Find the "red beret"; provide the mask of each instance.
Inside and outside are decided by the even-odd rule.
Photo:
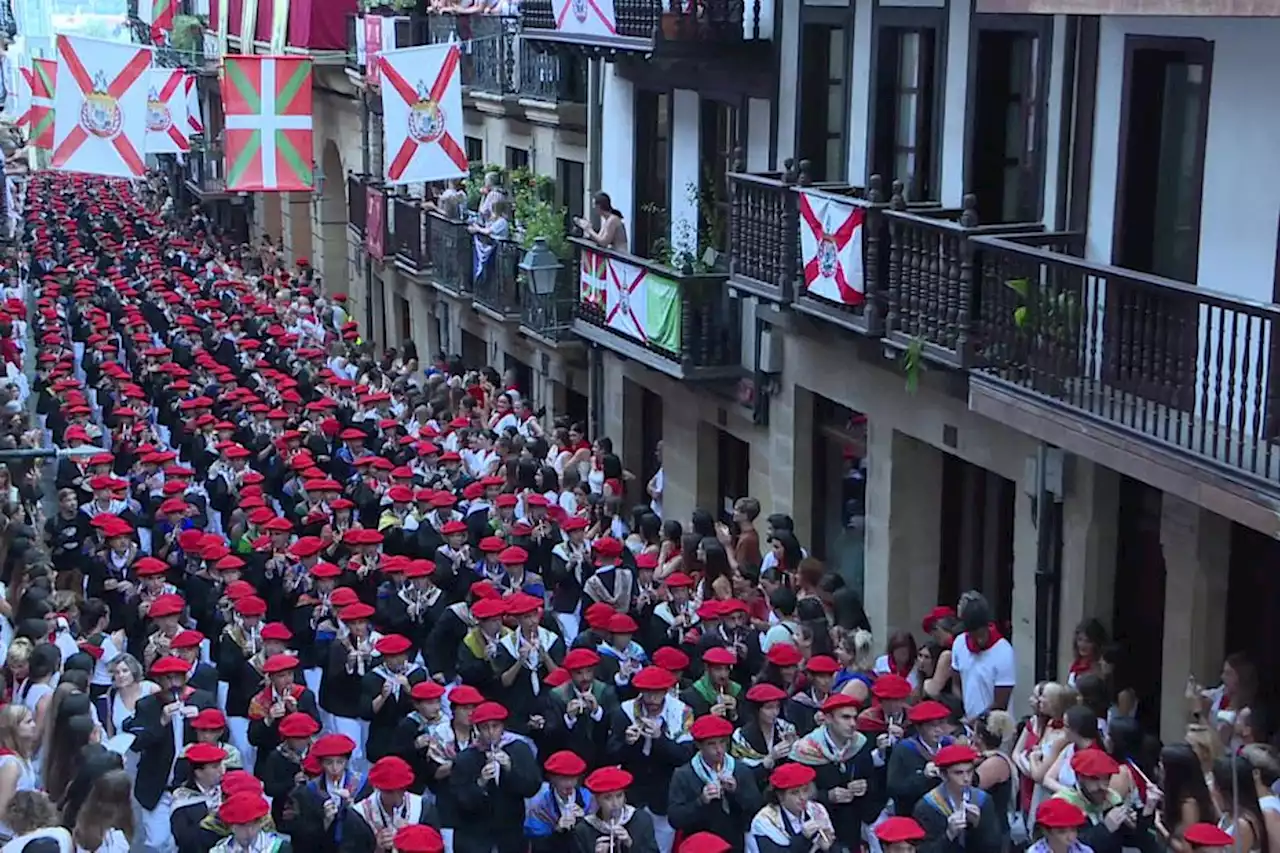
[[[950,716],[950,712],[945,705],[935,700],[926,700],[911,707],[908,711],[908,720],[913,723],[921,723],[945,720]]]
[[[424,824],[409,824],[398,829],[394,837],[393,846],[396,853],[441,853],[444,849],[444,843],[441,835],[434,827]],[[341,296],[345,300],[345,294],[337,294],[334,298]]]
[[[479,705],[473,713],[471,719],[472,725],[478,725],[485,722],[504,721],[508,718],[509,714],[508,710],[498,702],[488,701]]]
[[[668,670],[653,666],[644,668],[631,679],[631,687],[643,691],[663,691],[668,690],[675,685],[676,681],[675,675]]]
[[[1119,770],[1119,766],[1115,759],[1099,748],[1093,747],[1075,753],[1072,758],[1070,764],[1077,776],[1096,778],[1108,778],[1116,774]]]
[[[874,830],[877,838],[883,843],[889,844],[917,842],[926,838],[926,831],[911,817],[895,816],[882,821]]]
[[[544,764],[544,768],[548,774],[562,776],[579,776],[586,772],[587,766],[585,761],[575,753],[569,750],[561,750],[551,755]]]
[[[709,714],[700,717],[694,721],[690,729],[690,733],[695,740],[705,740],[732,736],[735,725],[723,717]]]
[[[411,767],[404,759],[394,755],[381,757],[370,769],[368,773],[368,781],[376,789],[382,791],[405,790],[413,785],[415,776]]]
[[[941,748],[934,756],[934,764],[941,768],[955,765],[975,762],[980,758],[980,754],[970,746],[959,744],[951,744]]]
[[[593,650],[586,648],[576,648],[569,651],[566,655],[563,661],[563,667],[567,670],[581,669],[596,666],[600,661],[599,655]]]
[[[603,767],[594,771],[586,777],[584,784],[594,794],[603,794],[623,791],[632,784],[633,778],[632,774],[620,767]]]
[[[1053,797],[1042,802],[1036,810],[1035,815],[1035,824],[1048,828],[1073,828],[1083,826],[1087,821],[1087,817],[1083,810],[1076,805],[1064,799]]]
[[[776,768],[769,777],[769,781],[772,787],[779,790],[784,790],[802,787],[813,782],[816,777],[815,769],[807,765],[795,763],[789,763]]]
[[[223,823],[232,826],[252,823],[261,819],[269,813],[270,809],[269,803],[262,795],[245,792],[234,795],[222,803],[217,813]]]
[[[1212,847],[1232,847],[1235,838],[1215,824],[1200,822],[1188,827],[1184,833],[1184,840],[1193,846]],[[1039,810],[1036,818],[1039,820]]]
[[[872,695],[881,700],[902,700],[907,698],[911,695],[912,687],[908,679],[895,673],[885,673],[877,677],[871,688]]]

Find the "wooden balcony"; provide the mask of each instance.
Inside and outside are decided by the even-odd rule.
[[[985,13],[1102,15],[1201,16],[1224,17],[1280,17],[1280,0],[977,0],[976,12]]]
[[[903,349],[918,348],[925,358],[948,367],[965,368],[979,366],[984,358],[982,339],[975,332],[981,309],[981,291],[976,285],[978,244],[972,239],[984,236],[1030,235],[1044,231],[1041,223],[979,224],[975,197],[971,194],[965,196],[961,210],[936,207],[905,209],[891,200],[890,209],[883,211],[889,227],[888,271],[884,301],[886,342]],[[895,198],[901,185],[895,183]]]
[[[1177,491],[1195,487],[1206,494],[1216,487],[1204,469],[1242,487],[1247,499],[1257,500],[1256,490],[1280,498],[1280,306],[1257,303],[1211,289],[1211,281],[1196,286],[1077,258],[1078,234],[1044,234],[1031,238],[971,237],[981,311],[975,319],[984,361],[971,381],[971,406],[985,414],[1043,434],[1044,439],[1090,456],[1132,476],[1151,476],[1133,467],[1155,463],[1167,469],[1162,477],[1195,470],[1193,486],[1166,479],[1160,487]],[[1240,519],[1240,507],[1225,503],[1214,510]],[[1242,491],[1234,486],[1222,485],[1225,495]],[[1280,526],[1273,511],[1269,527]]]
[[[627,52],[669,58],[690,56],[724,58],[735,54],[760,56],[756,48],[767,44],[772,35],[773,0],[618,0],[599,2],[591,0],[525,0],[522,5],[523,35],[527,38],[559,42],[592,52],[608,54]]]
[[[574,330],[582,337],[675,378],[685,380],[719,380],[741,376],[741,302],[730,295],[726,273],[687,274],[667,268],[643,258],[606,249],[579,238],[570,238],[577,250],[580,281]]]
[[[216,35],[221,12],[218,4],[226,3],[227,31],[224,35],[230,48],[238,52],[269,54],[274,52],[308,56],[318,65],[342,66],[346,61],[348,28],[345,20],[357,12],[357,0],[289,0],[288,13],[277,21],[275,14],[275,0],[210,0],[210,29]],[[244,32],[246,23],[252,23],[252,32]],[[275,51],[277,44],[283,50]]]
[[[428,277],[439,289],[455,297],[471,297],[473,290],[474,264],[472,238],[465,221],[452,219],[434,211],[426,212],[427,249],[431,265],[431,271]]]
[[[348,228],[356,235],[362,239],[365,233],[366,223],[366,204],[365,181],[363,177],[349,172],[347,181]]]
[[[884,212],[890,207],[880,176],[871,176],[868,189],[840,184],[811,184],[807,179],[807,160],[798,169],[766,174],[730,173],[730,283],[736,288],[774,302],[789,303],[795,308],[863,335],[880,336],[884,330],[884,300],[887,287],[889,234]],[[826,249],[837,249],[814,220],[813,211],[828,205],[829,216],[844,221],[852,217],[860,226],[849,235],[848,251],[856,253],[848,271],[835,250],[833,272],[844,276],[848,291],[823,287],[815,264],[806,270],[805,253],[806,235]]]
[[[184,182],[189,191],[203,202],[229,197],[225,181],[225,164],[221,148],[194,148],[186,157]]]

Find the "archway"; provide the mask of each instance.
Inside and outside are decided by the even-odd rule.
[[[321,199],[319,228],[321,240],[320,272],[323,277],[327,292],[350,292],[349,274],[347,224],[348,217],[346,175],[340,151],[335,141],[331,139],[325,142],[321,162],[324,185]]]

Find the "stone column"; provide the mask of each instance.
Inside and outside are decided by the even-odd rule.
[[[1231,522],[1167,491],[1162,497],[1161,540],[1166,572],[1161,684],[1161,738],[1169,743],[1183,738],[1186,720],[1184,696],[1188,675],[1193,675],[1203,684],[1216,684],[1225,650],[1225,627],[1231,532]]]
[[[1098,618],[1111,632],[1114,609],[1114,585],[1119,505],[1120,476],[1117,472],[1079,457],[1070,460],[1067,496],[1063,507],[1061,578],[1059,605],[1058,671],[1060,676],[1067,672],[1074,657],[1074,632],[1077,625],[1086,618]]]
[[[868,465],[864,605],[878,640],[882,641],[894,631],[907,629],[919,634],[919,619],[937,603],[940,550],[940,525],[943,467],[942,452],[873,418],[868,422]]]
[[[1033,483],[1020,482],[1016,490],[1013,538],[1012,642],[1016,656],[1016,684],[1011,700],[1011,710],[1016,714],[1028,713],[1026,698],[1035,683],[1036,657],[1036,571],[1038,559],[1038,538],[1035,514],[1035,504],[1028,492]]]

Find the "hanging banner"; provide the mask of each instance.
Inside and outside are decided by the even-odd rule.
[[[221,89],[225,118],[225,148],[227,164],[227,185],[229,191],[309,191],[313,189],[312,62],[306,58],[229,55],[225,60],[221,83]]]
[[[190,149],[187,133],[188,128],[185,83],[186,75],[181,69],[153,68],[151,72],[151,83],[148,95],[146,153],[188,153]]]
[[[139,16],[142,21],[150,25],[153,44],[164,44],[165,34],[172,32],[176,13],[176,0],[139,0],[138,6]]]
[[[555,0],[553,7],[555,11],[556,29],[560,32],[574,35],[609,39],[617,37],[616,15],[613,0]]]
[[[57,39],[57,78],[62,80],[55,93],[54,148],[51,164],[54,169],[128,178],[144,177],[146,171],[141,152],[145,150],[147,127],[147,99],[150,80],[151,50],[103,40],[59,35]]]
[[[606,326],[613,332],[648,346],[652,346],[670,353],[677,353],[680,347],[682,302],[680,284],[646,268],[599,252],[583,249],[580,253],[580,302],[603,314]]]
[[[810,191],[801,191],[799,201],[801,248],[805,290],[811,295],[844,305],[857,305],[863,303],[865,290],[863,264],[863,224],[866,210],[862,206],[844,202]]]
[[[57,61],[53,59],[34,59],[32,65],[30,81],[32,89],[31,105],[29,111],[29,138],[34,148],[41,150],[52,150],[54,139],[54,99],[57,70]]]
[[[32,100],[32,80],[34,73],[31,67],[21,66],[19,70],[14,97],[13,109],[10,114],[14,125],[21,128],[30,128]]]
[[[465,177],[468,173],[467,158],[459,142],[464,133],[460,73],[460,47],[455,44],[432,45],[387,51],[382,55],[380,64],[385,152],[396,152],[386,162],[384,177],[389,186]]]
[[[365,15],[362,20],[363,28],[366,74],[366,81],[368,85],[375,87],[379,86],[379,71],[380,57],[383,51],[383,17],[376,15]]]
[[[380,261],[385,258],[386,212],[387,206],[383,190],[371,187],[366,187],[366,218],[365,239],[366,249],[371,256]]]
[[[188,137],[203,133],[205,128],[202,116],[202,104],[200,100],[196,74],[188,73],[184,77],[183,88],[185,93],[186,109],[186,125],[185,132]]]

